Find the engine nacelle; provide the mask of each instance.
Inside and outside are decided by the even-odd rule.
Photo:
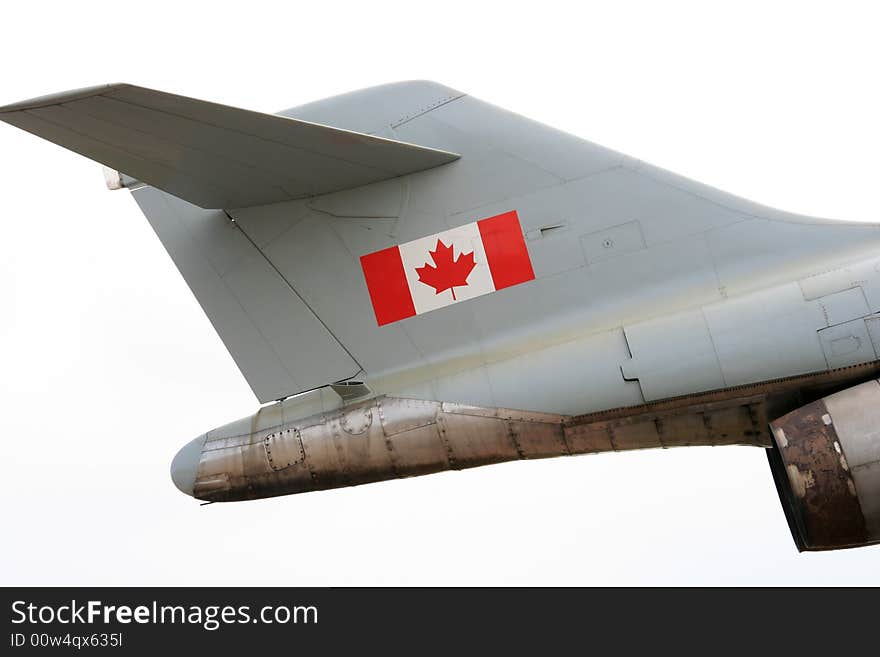
[[[776,484],[794,538],[799,550],[824,550],[863,546],[880,541],[880,383],[874,380],[847,389],[806,405],[770,423],[776,447],[768,452]]]

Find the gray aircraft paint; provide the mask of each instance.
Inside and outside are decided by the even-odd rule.
[[[202,209],[150,186],[134,185],[134,195],[261,401],[280,399],[342,379],[363,380],[372,393],[568,414],[632,405],[661,398],[876,360],[880,282],[875,256],[880,240],[878,225],[832,222],[783,213],[715,190],[430,82],[407,82],[350,93],[280,113],[288,118],[333,126],[462,157],[447,164],[347,190],[291,201],[223,211]],[[510,210],[518,212],[537,279],[533,281],[379,328],[376,324],[358,260],[361,255]],[[338,406],[341,397],[326,388],[285,401],[285,413],[309,413]]]
[[[579,413],[873,360],[873,345],[865,342],[866,329],[847,322],[877,313],[878,278],[871,257],[880,242],[877,226],[831,222],[782,213],[714,190],[467,97],[437,87],[442,104],[394,127],[396,111],[386,115],[377,88],[309,105],[305,119],[344,122],[349,102],[376,119],[345,125],[463,155],[457,162],[396,180],[296,203],[233,211],[237,224],[258,242],[266,255],[364,369],[362,377],[375,393],[561,413]],[[536,276],[536,281],[379,328],[372,315],[357,258],[363,254],[513,208],[519,213]],[[817,275],[853,261],[858,272],[827,284],[820,298],[800,293],[800,281],[809,286]],[[418,97],[432,97],[430,82],[388,86],[397,99],[406,86]],[[835,355],[830,345],[848,341],[860,344],[858,350]],[[837,315],[825,319],[822,308],[837,303]],[[288,214],[267,228],[266,217]],[[830,330],[855,334],[832,338]],[[861,297],[845,291],[863,289]]]
[[[247,206],[314,196],[371,183],[453,161],[458,155],[305,121],[254,112],[124,84],[115,84],[52,95],[0,108],[2,120],[92,158],[204,208],[223,208]]]

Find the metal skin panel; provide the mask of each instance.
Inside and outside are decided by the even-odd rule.
[[[861,287],[857,286],[849,289],[824,295],[817,298],[826,323],[829,327],[847,322],[853,319],[869,315],[871,312]]]
[[[393,470],[393,461],[382,432],[378,428],[378,419],[373,408],[360,406],[330,420],[333,434],[333,444],[342,463],[349,486],[384,479],[384,474]],[[319,485],[323,480],[323,470],[316,468]],[[373,428],[374,420],[377,426]]]
[[[501,421],[483,422],[475,421],[473,416],[442,413],[438,417],[438,427],[441,439],[447,450],[450,466],[453,470],[512,460],[519,458],[519,451],[505,422]]]
[[[789,283],[844,265],[862,260],[877,261],[879,230],[878,224],[849,224],[845,222],[822,222],[809,217],[788,214],[785,221],[766,218],[782,213],[767,210],[762,217],[739,222],[709,231],[705,234],[717,269],[718,282],[731,297],[761,289]],[[870,277],[876,278],[876,270]]]
[[[462,399],[462,393],[469,390],[465,383],[481,383],[486,386],[482,399],[474,398],[472,402],[491,405],[504,398],[507,407],[532,409],[555,413],[572,414],[621,406],[633,406],[645,402],[638,381],[625,381],[620,368],[629,356],[623,332],[620,328],[584,337],[491,363],[487,368],[488,384],[475,376],[468,380],[462,375],[447,377],[455,383],[446,386],[447,378],[438,378],[435,384],[436,391],[445,393],[444,399]]]
[[[309,200],[308,204],[310,208],[337,218],[359,218],[370,219],[393,218],[398,217],[402,208],[406,186],[403,180],[397,178],[384,182],[368,186],[368,190],[344,192],[316,197]]]
[[[344,455],[340,454],[334,440],[334,430],[330,423],[325,421],[321,424],[313,424],[300,430],[305,454],[305,464],[311,474],[312,480],[315,484],[328,488],[344,486],[349,484],[349,480]]]
[[[699,402],[698,397],[691,398],[672,408],[645,408],[634,414],[603,419],[603,412],[572,418],[564,424],[564,434],[571,454],[683,446],[710,445],[714,446],[731,444],[765,446],[770,444],[766,424],[765,398],[762,394],[748,397],[734,397],[721,401]]]
[[[866,521],[866,526],[870,535],[874,537],[880,537],[880,462],[876,461],[869,463],[852,467],[852,474],[856,489],[859,495],[861,508]]]
[[[871,310],[860,286],[838,291],[831,285],[812,281],[805,287],[794,283],[762,290],[703,306],[700,310],[677,313],[624,328],[633,359],[622,363],[622,373],[628,379],[637,380],[646,399],[651,400],[781,377],[844,367],[872,361],[877,358],[864,317],[870,317]]]
[[[880,410],[880,384],[876,381],[871,381],[828,397],[824,401],[835,427],[857,491],[867,530],[873,539],[880,540]]]
[[[859,319],[820,330],[818,333],[829,368],[837,368],[873,360],[877,358],[873,344],[870,338],[865,320]]]
[[[436,423],[437,413],[440,407],[437,402],[401,399],[391,403],[384,403],[381,399],[377,404],[377,412],[380,419],[384,435],[390,437],[394,435]]]
[[[386,436],[386,445],[391,456],[393,467],[390,472],[395,476],[404,477],[424,475],[452,469],[448,446],[443,440],[437,425],[433,424],[427,426],[419,427],[391,436]]]
[[[330,98],[319,100],[279,112],[280,115],[314,123],[322,123],[357,132],[372,134],[382,134],[393,127],[397,127],[436,108],[463,96],[462,92],[431,81],[408,81],[382,85],[354,91]]]
[[[584,454],[616,451],[612,439],[612,435],[607,425],[602,423],[587,423],[585,424],[564,427],[563,438],[567,453],[572,454]]]
[[[513,421],[508,421],[508,429],[512,440],[521,459],[534,459],[551,457],[570,452],[565,438],[561,423],[536,423]]]
[[[632,221],[627,223],[601,230],[596,232],[581,236],[580,241],[587,264],[646,248],[645,241],[640,225],[638,221]]]
[[[809,303],[804,300],[799,286],[794,282],[787,285],[775,287],[706,306],[703,310],[719,360],[726,385],[736,385],[827,369],[827,364],[816,332],[826,324],[816,302]]]
[[[579,179],[596,172],[609,169],[629,159],[623,155],[584,140],[578,140],[575,144],[571,135],[469,96],[464,96],[457,101],[444,104],[426,115],[433,122],[466,133],[469,140],[492,148],[501,148],[517,160],[533,163],[562,181]],[[419,130],[417,119],[396,128],[396,133],[404,135]],[[431,141],[420,141],[415,142],[436,148]],[[473,129],[478,125],[482,125],[479,131]]]
[[[304,451],[300,432],[296,429],[285,429],[266,436],[263,441],[267,459],[271,468],[277,471],[301,463],[304,459]]]
[[[854,468],[880,461],[880,396],[880,382],[871,381],[833,395],[825,399],[825,404],[834,422],[835,430],[840,436],[849,467]]]
[[[623,376],[628,379],[637,379],[646,400],[655,400],[699,391],[716,389],[724,387],[724,380],[709,330],[702,312],[694,311],[665,317],[655,320],[625,327],[625,335],[633,358],[622,365]]]

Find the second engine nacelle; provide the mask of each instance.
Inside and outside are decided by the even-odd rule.
[[[770,422],[776,447],[768,452],[774,476],[792,533],[799,550],[823,550],[862,546],[880,541],[880,383],[874,380],[847,389],[806,405]]]

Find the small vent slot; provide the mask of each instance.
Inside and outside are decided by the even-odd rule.
[[[568,230],[569,226],[566,221],[558,221],[535,229],[530,230],[525,234],[526,240],[534,240],[546,238]]]
[[[560,232],[566,228],[566,226],[563,222],[550,225],[546,226],[539,229],[541,237],[546,237],[551,234],[556,232]]]

